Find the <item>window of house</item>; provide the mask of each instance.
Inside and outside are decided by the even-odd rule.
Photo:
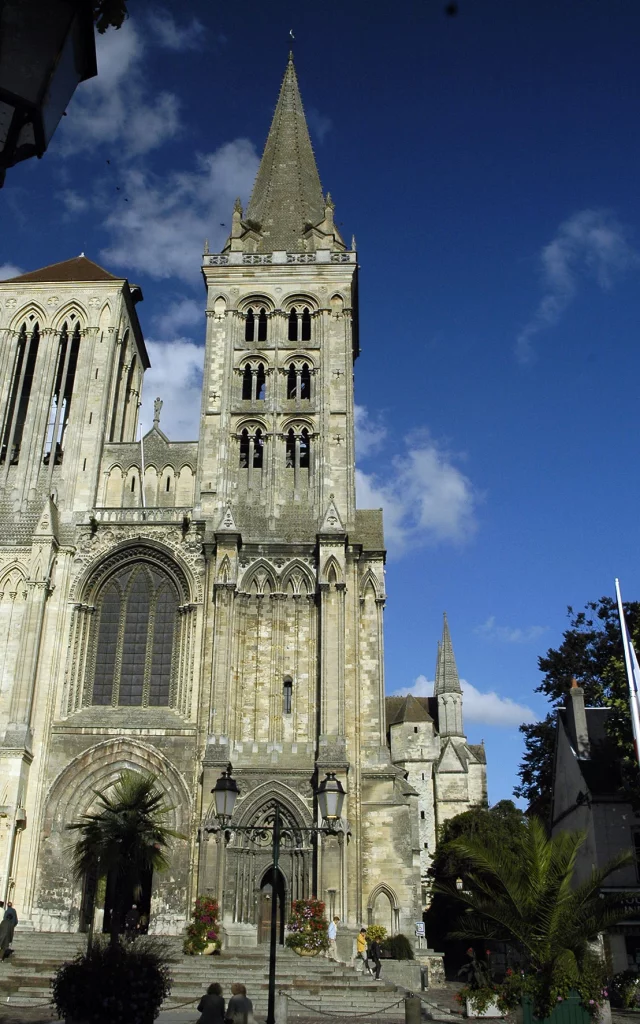
[[[297,396],[297,375],[295,365],[291,364],[288,371],[287,378],[287,399],[294,400]]]
[[[288,323],[288,340],[293,341],[298,341],[298,319],[296,307],[295,307],[290,311]]]
[[[300,468],[309,468],[310,462],[310,446],[308,430],[305,427],[301,432],[299,440],[300,452],[300,463],[299,461]]]
[[[171,678],[178,609],[178,595],[171,579],[158,568],[139,564],[133,568],[127,567],[111,578],[98,600],[97,617],[97,635],[92,702],[97,705],[128,706],[169,706]]]
[[[258,366],[256,376],[256,399],[260,401],[264,401],[266,396],[266,377],[264,364],[260,363]]]
[[[311,338],[311,318],[309,309],[305,307],[302,314],[300,328],[300,341],[309,341]]]
[[[240,468],[248,468],[249,464],[249,447],[250,449],[249,434],[247,428],[244,428],[240,436],[240,453],[239,462]]]
[[[311,375],[308,363],[304,363],[300,372],[300,398],[303,400],[310,400],[311,396]]]

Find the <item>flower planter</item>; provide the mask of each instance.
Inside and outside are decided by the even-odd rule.
[[[466,1016],[474,1018],[499,1018],[504,1017],[504,1013],[498,1008],[497,1000],[492,1000],[481,1012],[475,1009],[471,1001],[467,998],[466,1003]]]
[[[317,956],[320,951],[318,950],[309,950],[301,948],[294,948],[294,952],[298,955],[304,957],[310,957]]]

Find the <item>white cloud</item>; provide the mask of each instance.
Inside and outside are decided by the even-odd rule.
[[[311,133],[317,140],[319,144],[323,143],[326,136],[333,126],[332,120],[328,116],[321,114],[315,107],[309,107],[306,111],[306,117]]]
[[[151,367],[145,374],[141,418],[143,432],[150,430],[153,420],[153,403],[156,397],[163,399],[160,426],[170,440],[198,440],[204,348],[185,338],[179,338],[173,341],[146,341]]]
[[[0,280],[7,280],[22,275],[25,271],[14,264],[8,263],[0,264]]]
[[[89,200],[79,194],[73,190],[68,189],[61,193],[60,197],[68,213],[75,214],[84,212],[89,206]]]
[[[611,288],[616,275],[640,263],[639,256],[630,243],[627,229],[616,220],[608,210],[584,209],[561,224],[555,237],[542,251],[540,256],[545,292],[535,312],[517,338],[515,349],[517,360],[524,364],[531,362],[535,356],[532,339],[543,330],[557,323],[561,315],[574,298],[581,278],[593,279],[603,291]]]
[[[379,449],[386,437],[387,431],[380,416],[372,417],[365,406],[354,404],[355,441],[357,458],[365,458],[373,452]]]
[[[130,168],[123,174],[123,191],[129,202],[112,208],[104,223],[114,241],[100,253],[102,258],[120,267],[140,271],[159,279],[175,276],[194,283],[198,276],[205,236],[209,235],[212,251],[219,250],[228,235],[231,214],[235,197],[250,192],[258,168],[258,158],[252,143],[244,139],[239,139],[222,146],[213,153],[197,155],[195,171],[172,172],[163,177],[144,170]]]
[[[205,30],[203,24],[195,17],[188,25],[178,26],[169,11],[163,9],[155,12],[149,12],[147,20],[151,31],[160,46],[177,51],[182,51],[199,48],[202,44]]]
[[[202,322],[204,317],[204,302],[187,298],[172,302],[164,313],[154,317],[154,322],[159,333],[165,336],[170,336],[176,333],[181,329],[191,327]]]
[[[516,727],[525,722],[529,723],[537,721],[538,716],[528,706],[518,703],[507,697],[501,697],[494,691],[482,692],[465,680],[460,680],[463,694],[463,722],[509,728]],[[397,695],[429,696],[433,694],[434,683],[421,675],[416,678],[414,686],[393,691]]]
[[[477,497],[471,482],[453,463],[451,455],[423,433],[407,439],[407,453],[395,457],[385,477],[356,470],[357,505],[361,508],[381,507],[384,511],[385,535],[390,553],[399,556],[411,545],[448,541],[463,543],[472,536],[476,528],[474,511]]]
[[[474,629],[475,634],[506,643],[523,644],[535,641],[546,632],[548,627],[535,625],[526,627],[519,627],[497,626],[494,616],[490,616],[485,622]]]
[[[180,132],[178,99],[174,94],[166,91],[153,95],[144,72],[145,44],[132,19],[128,19],[119,30],[98,35],[96,44],[97,52],[98,75],[80,86],[75,93],[54,144],[60,154],[66,156],[108,145],[108,157],[112,162],[145,154]]]

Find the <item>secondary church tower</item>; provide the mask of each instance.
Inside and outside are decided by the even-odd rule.
[[[41,930],[86,930],[97,898],[104,899],[106,928],[114,880],[107,879],[106,898],[89,878],[78,884],[68,876],[68,824],[92,808],[95,790],[107,791],[124,768],[154,772],[172,810],[171,825],[188,838],[172,851],[171,872],[146,879],[142,902],[153,932],[180,932],[197,894],[214,894],[222,903],[225,942],[232,947],[266,940],[272,899],[279,901],[281,936],[291,900],[317,893],[353,932],[372,920],[411,936],[422,909],[423,888],[440,821],[486,799],[484,751],[465,742],[461,692],[447,624],[443,636],[434,698],[384,697],[383,611],[385,599],[382,512],[356,509],[353,370],[358,351],[357,254],[336,229],[333,201],[322,189],[290,57],[248,208],[236,201],[230,235],[220,253],[205,252],[206,335],[199,439],[173,443],[161,428],[162,401],[156,400],[153,427],[136,441],[142,379],[148,360],[137,313],[141,290],[82,256],[0,283],[1,452],[0,457],[0,855],[0,884],[17,905],[23,922]],[[234,816],[238,825],[269,823],[278,805],[287,834],[276,874],[269,848],[254,847],[236,832],[228,844],[217,829],[210,790],[230,761],[241,792]],[[343,833],[313,842],[303,828],[318,820],[313,787],[328,771],[336,774],[346,790]]]

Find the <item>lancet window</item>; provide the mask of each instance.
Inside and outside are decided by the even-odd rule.
[[[47,427],[43,460],[45,465],[59,465],[62,461],[66,433],[70,415],[80,344],[80,324],[71,322],[65,322],[60,333],[56,371]]]
[[[98,604],[98,619],[92,697],[92,704],[118,706],[166,706],[170,705],[174,646],[178,613],[178,594],[172,580],[157,566],[138,565],[134,567],[128,566],[112,577],[101,593]]]
[[[307,362],[300,365],[290,364],[287,376],[287,400],[295,400],[310,401],[311,397],[311,373],[309,365]]]
[[[242,375],[242,399],[250,401],[264,401],[266,397],[266,373],[264,364],[261,362],[256,366],[249,364],[245,365]]]
[[[265,308],[255,309],[251,306],[247,312],[245,324],[245,340],[251,342],[255,341],[259,342],[263,342],[267,340],[267,314]]]
[[[14,465],[18,463],[23,434],[32,387],[40,339],[39,324],[32,315],[30,323],[24,322],[20,328],[13,370],[11,391],[5,414],[2,433],[2,443],[0,451],[0,462]]]
[[[287,432],[285,436],[285,450],[286,468],[294,471],[297,485],[298,474],[300,470],[306,469],[310,469],[311,442],[308,429],[304,427],[299,430],[295,430],[292,426]]]
[[[262,470],[264,462],[264,448],[265,438],[263,430],[259,427],[251,428],[245,427],[241,432],[239,436],[240,447],[239,454],[239,463],[240,469],[249,470],[249,487],[251,479],[252,470]]]
[[[311,314],[308,307],[293,307],[290,312],[288,322],[288,337],[289,341],[310,341],[311,337]]]
[[[293,687],[293,681],[291,676],[285,676],[283,682],[283,714],[288,715],[292,713]]]

